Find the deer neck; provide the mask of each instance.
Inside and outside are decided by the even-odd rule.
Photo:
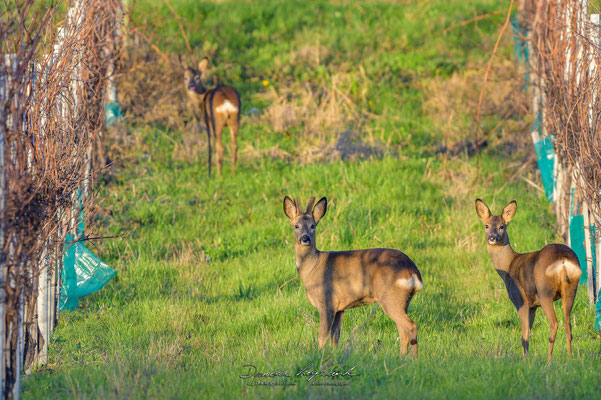
[[[501,244],[493,245],[487,243],[487,246],[489,253],[491,261],[495,270],[504,272],[508,272],[511,264],[514,259],[518,254],[512,248],[509,242],[509,238],[505,238],[507,239]]]
[[[188,95],[191,100],[193,104],[201,109],[203,109],[206,101],[207,96],[209,91],[208,90],[202,93],[199,93],[195,91],[188,90]]]
[[[320,256],[320,251],[316,249],[314,242],[309,246],[302,246],[298,244],[295,245],[295,251],[296,267],[300,277],[302,281],[305,281],[305,278],[309,276],[314,269],[318,264]]]
[[[209,94],[209,90],[206,90],[204,93],[200,94],[199,95],[200,101],[203,106],[204,106],[207,100],[208,94]]]

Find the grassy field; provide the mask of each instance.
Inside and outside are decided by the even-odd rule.
[[[204,139],[187,126],[135,117],[127,121],[131,133],[119,152],[117,168],[100,183],[97,233],[124,237],[90,244],[91,249],[120,273],[106,288],[81,301],[81,310],[63,313],[50,345],[50,363],[24,379],[23,398],[585,398],[598,397],[599,343],[593,328],[594,313],[587,303],[585,287],[581,287],[573,311],[574,355],[568,358],[561,324],[552,362],[546,363],[548,324],[540,310],[534,324],[528,360],[521,359],[520,323],[502,282],[488,259],[481,224],[474,211],[474,199],[481,196],[496,213],[513,198],[518,201],[518,212],[508,231],[516,251],[530,251],[557,240],[556,226],[545,197],[522,177],[539,183],[528,138],[529,120],[518,71],[511,61],[511,38],[505,40],[496,60],[483,106],[482,133],[488,135],[487,145],[474,155],[466,141],[474,136],[473,118],[483,72],[506,11],[504,1],[328,2],[205,2],[171,0],[197,56],[209,53],[219,66],[214,73],[242,94],[241,165],[235,176],[227,163],[223,178],[207,179]],[[410,256],[421,270],[425,288],[412,300],[409,313],[419,327],[419,359],[400,358],[397,328],[376,304],[346,312],[339,347],[317,350],[318,314],[308,301],[294,265],[293,230],[282,211],[283,196],[328,196],[328,211],[316,231],[319,250],[383,247],[398,248]],[[177,21],[162,1],[139,0],[132,18],[169,58],[187,51]],[[345,130],[356,134],[349,148],[369,146],[368,157],[329,157],[318,150],[333,145]],[[286,373],[289,377],[241,378],[251,364],[263,373]],[[349,372],[355,376],[308,378],[306,371]],[[260,383],[287,382],[291,386],[256,386]],[[472,23],[470,18],[491,14]]]

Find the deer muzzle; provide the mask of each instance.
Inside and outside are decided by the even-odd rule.
[[[300,245],[307,246],[309,246],[311,243],[311,239],[309,235],[304,235],[300,237],[299,241]]]
[[[501,237],[495,236],[489,236],[487,239],[487,240],[490,245],[494,245],[498,244],[501,240]]]

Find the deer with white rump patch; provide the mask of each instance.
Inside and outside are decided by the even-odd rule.
[[[570,355],[572,337],[570,315],[578,287],[581,271],[577,256],[569,247],[561,244],[549,244],[538,251],[521,254],[514,251],[510,244],[506,229],[516,212],[517,204],[514,200],[504,208],[500,216],[493,216],[488,207],[482,200],[477,199],[475,203],[476,210],[485,227],[485,234],[488,250],[493,266],[505,283],[509,297],[517,310],[522,330],[522,356],[528,356],[529,338],[537,307],[541,307],[549,322],[550,328],[548,359],[550,361],[558,327],[558,322],[553,305],[555,300],[561,298],[562,302],[567,343],[567,351]]]
[[[237,157],[237,140],[239,128],[241,103],[239,93],[231,86],[220,85],[212,89],[207,89],[203,83],[203,75],[208,69],[210,61],[204,57],[198,64],[196,69],[182,62],[184,69],[184,80],[188,96],[194,111],[198,127],[200,132],[200,119],[204,122],[207,130],[208,142],[208,174],[211,175],[212,151],[210,140],[215,139],[218,174],[221,177],[224,151],[222,139],[222,133],[225,126],[229,126],[232,143],[232,165],[235,172]]]
[[[284,211],[294,228],[296,265],[299,276],[305,287],[309,302],[318,309],[320,317],[319,348],[323,347],[330,337],[334,345],[338,344],[344,310],[377,302],[381,305],[384,311],[397,325],[401,346],[401,355],[407,354],[410,342],[413,357],[417,359],[417,326],[407,314],[408,307],[413,295],[423,287],[420,272],[412,260],[401,251],[389,249],[376,249],[330,252],[322,252],[316,249],[315,228],[326,212],[328,202],[324,196],[313,206],[315,198],[311,198],[304,213],[298,199],[292,200],[286,195],[283,204]]]

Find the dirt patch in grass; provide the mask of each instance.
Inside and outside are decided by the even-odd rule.
[[[524,74],[514,60],[506,59],[494,60],[484,91],[483,101],[481,106],[480,135],[476,144],[475,131],[476,127],[475,122],[480,92],[483,82],[486,66],[481,64],[470,64],[465,68],[455,72],[449,77],[434,77],[424,84],[426,99],[423,106],[426,114],[430,116],[435,128],[441,132],[441,142],[437,151],[443,153],[449,152],[454,156],[466,152],[471,155],[476,152],[476,147],[500,147],[509,154],[518,151],[523,153],[531,150],[531,141],[529,133],[530,121],[524,116],[529,114],[529,97],[525,89]]]
[[[302,164],[308,164],[316,162],[332,162],[342,160],[349,160],[381,158],[386,153],[386,146],[373,140],[369,143],[361,139],[359,135],[351,131],[345,131],[335,140],[323,146],[314,146],[305,148],[299,155],[299,159]]]

